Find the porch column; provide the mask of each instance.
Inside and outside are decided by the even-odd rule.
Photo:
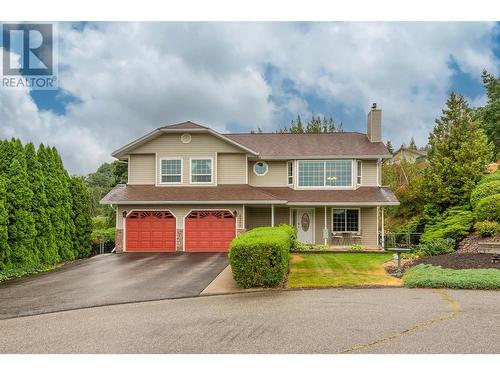
[[[384,208],[382,205],[381,210],[381,245],[384,250],[385,247],[385,237],[384,220]]]
[[[274,204],[272,204],[271,207],[271,226],[274,227]]]
[[[324,206],[324,239],[324,245],[328,245],[328,237],[326,236],[325,235],[326,234],[328,233],[327,222],[327,206]]]
[[[246,216],[245,218],[246,214],[245,205],[244,203],[242,206],[242,229],[246,230]]]

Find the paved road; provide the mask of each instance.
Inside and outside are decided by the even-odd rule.
[[[335,289],[264,292],[170,300],[94,308],[4,320],[0,320],[0,352],[7,353],[288,353],[500,353],[500,293],[491,291],[451,291],[394,288],[390,289]]]
[[[107,254],[75,262],[55,271],[0,284],[0,319],[16,316],[22,316],[85,307],[137,301],[196,296],[228,265],[226,253],[159,253],[151,254],[129,253],[127,254]]]

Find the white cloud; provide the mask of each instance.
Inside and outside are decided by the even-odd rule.
[[[281,127],[283,118],[296,116],[297,111],[307,116],[313,111],[302,95],[311,93],[329,102],[334,102],[353,112],[366,112],[371,102],[379,102],[384,111],[383,117],[384,135],[396,145],[414,136],[419,144],[423,144],[446,99],[453,73],[449,65],[451,55],[463,71],[479,78],[483,67],[498,74],[498,61],[493,54],[492,34],[499,32],[492,23],[324,23],[302,24],[262,23],[117,23],[87,25],[83,31],[71,29],[68,24],[59,25],[60,87],[81,101],[70,104],[63,116],[37,109],[27,91],[0,90],[0,137],[18,136],[26,140],[49,143],[57,146],[70,170],[75,173],[89,173],[109,157],[111,151],[155,127],[184,120],[198,121],[225,132],[230,124],[237,124],[238,130],[262,128],[268,130]],[[291,81],[298,92],[283,90],[283,80]],[[266,70],[271,65],[276,72],[271,80],[265,81]],[[344,123],[345,131],[365,125]]]

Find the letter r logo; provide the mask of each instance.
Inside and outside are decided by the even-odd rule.
[[[49,75],[53,75],[53,31],[52,24],[27,23],[13,24],[4,24],[2,26],[3,54],[3,75],[43,76]],[[14,64],[11,58],[11,52],[19,55],[20,68]]]

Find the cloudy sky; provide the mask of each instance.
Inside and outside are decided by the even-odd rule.
[[[211,126],[220,131],[246,132],[260,128],[266,131],[273,131],[287,124],[299,114],[306,118],[312,115],[331,116],[348,131],[365,131],[365,117],[373,101],[383,109],[383,138],[397,146],[414,136],[418,145],[423,145],[451,90],[464,94],[474,106],[481,105],[485,99],[480,77],[483,68],[497,75],[500,69],[500,24],[492,23],[176,23],[59,23],[59,91],[31,91],[27,89],[0,89],[0,138],[18,137],[25,141],[41,142],[57,146],[70,173],[85,174],[95,170],[100,163],[111,160],[110,152],[158,126],[188,120]]]

